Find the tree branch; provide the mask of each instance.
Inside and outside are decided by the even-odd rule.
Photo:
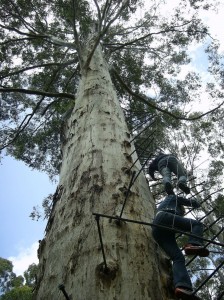
[[[112,3],[108,0],[106,0],[106,2],[103,10],[102,17],[102,24],[104,20],[104,23],[106,23],[106,20],[107,12],[111,4]]]
[[[83,67],[84,70],[87,70],[88,68],[94,53],[96,49],[99,44],[101,37],[101,35],[99,34],[96,39],[95,43],[87,58],[85,63]]]
[[[10,144],[14,143],[19,136],[22,131],[26,128],[34,115],[39,108],[45,97],[62,97],[71,99],[75,99],[75,96],[71,94],[65,93],[57,93],[43,92],[39,91],[22,89],[14,88],[0,88],[0,92],[20,92],[28,94],[33,94],[40,95],[42,96],[31,113],[25,116],[25,117],[19,126],[14,137],[7,143],[0,148],[0,150],[1,150],[9,146]],[[62,67],[64,63],[59,63],[59,68],[54,72],[50,81],[47,88],[49,87],[57,74]],[[51,105],[60,100],[58,99],[54,101],[53,101],[48,105],[47,106],[42,113],[42,117],[43,116]],[[78,66],[76,69],[77,70]]]
[[[152,100],[149,100],[147,96],[143,96],[132,91],[130,87],[121,79],[120,75],[116,72],[114,68],[113,67],[112,71],[115,76],[120,83],[125,89],[129,94],[135,97],[140,101],[150,107],[153,108],[158,111],[166,114],[177,120],[193,121],[196,120],[200,119],[206,115],[214,112],[221,107],[224,103],[224,101],[216,107],[215,108],[200,115],[196,117],[188,118],[184,116],[178,116],[165,109],[161,108],[156,105],[152,103]]]
[[[108,20],[108,24],[110,19],[113,15],[114,15],[117,9],[119,8],[121,2],[122,2],[121,0],[119,4],[118,0],[116,4],[115,0],[113,4],[113,0],[112,1],[111,0],[107,9],[107,16],[106,14],[107,19],[107,20],[105,19],[105,24],[104,24],[106,27],[106,21]],[[112,5],[114,4],[114,6],[112,9]]]
[[[78,54],[80,65],[82,64],[81,55],[81,50],[79,37],[76,26],[76,15],[75,10],[76,12],[75,5],[75,1],[77,0],[72,0],[73,17],[73,31],[76,47],[76,49]]]
[[[15,42],[25,41],[35,39],[35,37],[31,37],[27,38],[21,38],[8,40],[0,43],[0,45],[4,45]]]
[[[78,77],[78,71],[80,71],[80,64],[77,64],[76,68],[75,69],[71,75],[68,79],[64,87],[64,90],[66,90],[68,86],[68,85],[73,77],[75,76],[75,73]]]
[[[53,101],[48,104],[44,109],[41,114],[41,116],[44,116],[48,109],[54,104],[60,100],[58,99],[57,99]]]
[[[52,105],[60,100],[61,99],[57,99],[53,101],[46,106],[44,110],[43,110],[41,115],[43,116]],[[78,65],[75,70],[70,77],[67,82],[64,88],[66,89],[70,81],[73,77],[76,72],[77,72],[79,65]]]
[[[43,100],[43,97],[37,104],[35,108],[34,107],[33,112],[25,116],[23,120],[19,126],[14,137],[7,143],[4,145],[0,147],[0,150],[2,150],[9,146],[11,144],[17,139],[20,134],[28,125],[33,116],[38,109],[41,104]],[[27,119],[28,119],[27,122],[26,119]],[[26,122],[25,124],[25,120]]]
[[[75,45],[73,43],[67,42],[66,42],[51,35],[38,34],[30,33],[23,32],[15,28],[9,26],[5,26],[1,24],[0,23],[0,27],[1,27],[8,30],[13,31],[21,35],[24,35],[31,38],[43,38],[44,40],[48,42],[56,45],[68,47],[76,49]]]
[[[29,33],[23,32],[13,27],[7,26],[3,26],[5,25],[0,24],[0,27],[11,31],[16,31],[14,32],[21,34],[19,35],[24,35],[30,37],[37,38],[41,38],[39,37],[45,38],[49,36],[40,34]]]
[[[35,65],[21,69],[7,74],[8,75],[3,75],[1,76],[0,74],[0,80],[13,75],[17,75],[17,74],[25,72],[25,71],[37,68],[39,68],[51,66],[66,66],[71,64],[75,62],[77,62],[77,60],[72,60],[68,61],[64,63],[47,63],[43,64]]]
[[[145,39],[150,36],[157,35],[170,32],[177,32],[181,33],[183,32],[187,32],[187,30],[178,30],[175,28],[182,27],[183,27],[187,25],[192,22],[191,20],[187,22],[180,25],[172,26],[170,28],[156,32],[149,33],[140,37],[125,43],[118,43],[115,45],[120,45],[114,50],[118,50],[123,48],[129,45],[135,44],[137,42]],[[199,32],[201,31],[196,31]]]
[[[5,88],[0,88],[0,92],[4,93],[8,93],[12,92],[28,94],[37,95],[39,95],[47,97],[62,97],[71,99],[75,99],[75,96],[73,94],[65,93],[57,93],[45,92],[41,91],[33,90],[19,88],[7,87],[3,87]]]
[[[102,32],[100,32],[96,38],[95,44],[94,45],[91,51],[88,56],[86,61],[83,67],[86,71],[91,61],[93,55],[100,41],[100,40],[106,33],[111,24],[118,18],[122,11],[126,6],[128,2],[128,0],[125,0],[115,16],[110,22],[108,22],[107,26],[105,26]]]
[[[22,14],[19,7],[11,0],[8,1],[12,4],[13,7],[14,5],[15,13],[11,12],[13,13],[11,13],[14,18],[16,19],[16,18],[20,20],[21,22],[22,20],[22,22],[26,29],[27,28],[30,32],[31,30],[32,29],[35,33],[35,31],[38,32],[31,24],[31,22],[27,22],[22,16]]]
[[[49,35],[48,34],[45,38],[46,41],[55,45],[66,47],[72,48],[77,50],[77,49],[74,44],[75,43],[66,42],[53,36]]]
[[[99,24],[99,29],[98,29],[100,33],[102,24],[102,19],[100,10],[97,0],[93,0],[97,9],[98,18]]]
[[[127,46],[132,45],[140,41],[145,39],[150,36],[157,35],[164,33],[166,33],[172,31],[174,30],[172,30],[162,30],[158,32],[149,33],[143,36],[138,38],[125,43],[119,43],[115,44],[118,45],[113,51],[122,49],[123,48]],[[179,32],[186,32],[184,31],[177,31]],[[175,30],[176,31],[178,30]]]
[[[104,35],[107,31],[110,26],[120,15],[123,10],[127,5],[128,4],[128,0],[124,0],[121,7],[118,11],[116,15],[115,14],[114,18],[111,19],[105,27],[102,34]]]

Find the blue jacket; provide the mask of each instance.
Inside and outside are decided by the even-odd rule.
[[[168,195],[159,205],[157,209],[157,211],[165,210],[166,211],[173,211],[173,213],[174,213],[181,216],[184,214],[184,210],[183,210],[182,206],[186,206],[196,208],[200,207],[200,205],[196,199],[187,199],[183,197],[179,197],[175,195]]]

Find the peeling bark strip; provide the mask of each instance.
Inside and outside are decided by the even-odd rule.
[[[149,229],[137,224],[131,225],[125,223],[119,226],[112,220],[100,219],[100,225],[109,272],[103,272],[103,263],[96,222],[92,214],[93,212],[119,214],[125,199],[124,191],[127,191],[133,172],[139,175],[133,184],[123,211],[124,218],[139,219],[147,214],[150,220],[154,215],[154,201],[149,190],[148,184],[143,174],[139,173],[141,166],[137,159],[136,152],[130,141],[131,137],[126,126],[125,119],[111,81],[107,66],[102,57],[101,49],[98,47],[95,51],[87,70],[83,71],[75,106],[65,130],[65,143],[63,147],[63,160],[61,168],[59,185],[63,187],[63,196],[58,199],[53,211],[54,219],[46,235],[44,247],[40,251],[40,265],[39,284],[35,295],[35,300],[58,299],[58,284],[63,283],[69,293],[69,297],[74,300],[162,300],[173,298],[167,296],[166,284],[168,275],[164,273],[164,268],[159,268],[158,257],[155,244]],[[82,52],[84,62],[89,52],[90,42]],[[130,172],[125,171],[130,170],[133,161],[137,161]]]

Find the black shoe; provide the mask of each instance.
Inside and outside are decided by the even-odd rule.
[[[178,288],[175,288],[175,295],[178,299],[187,300],[201,300],[201,298],[200,298],[192,293],[194,292],[185,288],[180,287],[176,287]]]
[[[190,244],[186,244],[184,247],[185,254],[188,255],[197,255],[201,257],[207,257],[209,254],[209,250],[203,247],[204,246],[199,246]]]
[[[165,190],[168,195],[174,195],[172,184],[170,182],[166,182],[165,185]]]
[[[184,193],[189,194],[190,192],[190,188],[185,184],[181,182],[177,184],[179,185],[178,186]]]

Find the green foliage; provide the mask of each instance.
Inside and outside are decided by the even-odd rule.
[[[26,285],[30,287],[34,287],[36,282],[36,279],[38,267],[37,265],[33,263],[33,265],[32,263],[24,273],[24,276],[26,281]]]
[[[189,8],[184,1],[168,18],[160,15],[160,7],[162,3],[158,6],[153,2],[147,6],[147,11],[144,10],[144,1],[129,0],[123,7],[124,2],[110,1],[104,2],[99,0],[99,12],[91,1],[49,1],[45,4],[41,1],[19,1],[15,2],[3,0],[0,16],[2,24],[2,37],[1,57],[3,62],[0,78],[2,86],[42,91],[50,93],[66,92],[74,95],[78,86],[80,69],[78,52],[85,44],[86,37],[93,28],[93,23],[98,22],[98,30],[103,30],[100,34],[105,55],[111,67],[117,70],[125,83],[137,94],[144,95],[147,90],[157,90],[158,97],[149,97],[149,101],[171,111],[179,118],[183,113],[183,106],[200,97],[201,82],[198,74],[190,73],[182,80],[177,78],[182,66],[190,62],[186,49],[192,41],[203,41],[208,31],[194,12],[204,7],[198,2]],[[1,133],[0,142],[7,151],[17,159],[23,160],[30,167],[45,171],[53,178],[58,172],[61,158],[60,151],[64,121],[63,117],[69,109],[75,105],[74,101],[59,97],[55,99],[50,96],[30,96],[20,93],[3,93],[1,101]],[[130,112],[128,119],[129,127],[133,128],[144,119],[138,111],[139,99],[135,95],[127,95],[126,89],[113,77],[114,83],[121,101],[127,106]],[[180,124],[167,115],[161,115],[159,120],[158,147],[166,143],[169,138],[165,136],[162,126],[178,129]],[[206,48],[211,64],[218,59],[217,44]],[[142,11],[142,18],[137,18],[132,25],[130,20],[139,7]],[[144,113],[155,114],[155,109],[143,105],[141,109]],[[63,46],[60,40],[71,43],[70,46]],[[183,11],[187,11],[185,19]],[[102,19],[97,19],[100,13]]]
[[[216,160],[211,162],[208,174],[209,177],[211,182],[211,185],[216,185],[219,181],[221,185],[222,183],[222,179],[224,164],[224,162],[219,160]]]
[[[0,298],[2,300],[32,300],[32,288],[31,288],[28,286],[19,286],[21,287],[16,287],[11,290],[12,291],[7,292],[3,295]]]
[[[24,280],[23,276],[19,275],[21,276],[18,276],[12,279],[11,283],[12,287],[17,288],[17,287],[21,287],[23,284]]]
[[[221,257],[222,249],[213,245],[209,247],[211,252],[210,253],[209,258],[198,258],[193,261],[190,266],[190,272],[193,278],[194,275],[194,285],[196,289],[202,282],[206,280],[211,273],[215,270],[217,266],[221,263],[223,259]],[[198,292],[197,295],[203,299],[208,300],[216,299],[217,296],[223,291],[224,285],[221,279],[223,275],[222,268],[212,276],[208,281]],[[214,255],[212,251],[216,252],[214,253]]]
[[[216,198],[214,200],[215,213],[216,217],[224,216],[224,195],[222,194],[218,194]]]
[[[8,291],[11,285],[12,280],[15,278],[15,274],[12,272],[13,268],[13,266],[12,262],[6,259],[0,257],[0,292],[3,292]]]
[[[0,283],[1,293],[4,293],[0,297],[1,300],[31,300],[32,298],[32,291],[36,283],[37,265],[33,263],[28,268],[24,273],[24,277],[23,276],[16,276],[16,275],[13,271],[13,267],[12,262],[6,259],[2,258],[0,258]],[[26,281],[24,286],[24,278],[25,278]]]
[[[188,48],[194,42],[205,42],[208,30],[199,18],[197,12],[209,8],[207,1],[184,1],[167,16],[161,15],[164,7],[163,1],[158,5],[153,2],[130,0],[122,9],[122,1],[98,1],[99,12],[91,1],[40,1],[3,1],[0,15],[2,27],[0,34],[2,41],[0,53],[3,62],[0,74],[1,86],[11,87],[54,93],[64,92],[75,95],[78,86],[81,68],[80,51],[84,49],[87,36],[94,28],[93,24],[97,23],[102,47],[111,70],[116,70],[120,77],[121,81],[111,72],[112,78],[130,130],[134,136],[140,134],[135,139],[135,144],[142,163],[160,149],[170,151],[178,155],[187,164],[189,169],[194,169],[199,153],[207,149],[214,158],[219,157],[220,163],[211,162],[209,177],[209,187],[216,188],[222,173],[222,156],[224,147],[222,143],[223,121],[221,107],[218,113],[191,123],[182,121],[181,117],[189,111],[188,117],[196,118],[202,114],[195,109],[191,113],[189,106],[201,100],[203,82],[198,73],[189,72],[182,76],[182,68],[190,63]],[[1,128],[0,143],[7,153],[24,162],[32,168],[47,172],[52,180],[58,174],[62,158],[60,146],[65,142],[63,132],[69,113],[75,105],[75,101],[67,97],[44,95],[31,95],[20,93],[2,93],[0,114]],[[217,77],[214,81],[207,83],[207,97],[211,95],[213,103],[222,97],[221,90],[215,82],[221,82],[222,66],[217,43],[206,40],[206,47],[200,47],[205,51],[208,61],[208,71]],[[46,215],[50,212],[50,201],[45,201]],[[156,106],[164,111],[168,111],[175,117],[157,110]],[[128,94],[125,84],[133,92]],[[63,45],[60,41],[71,44]],[[38,211],[33,214],[38,217]],[[147,9],[143,8],[147,2]],[[141,101],[141,96],[145,101]]]
[[[4,275],[5,272],[12,272],[13,267],[12,262],[6,259],[0,257],[0,276]]]

